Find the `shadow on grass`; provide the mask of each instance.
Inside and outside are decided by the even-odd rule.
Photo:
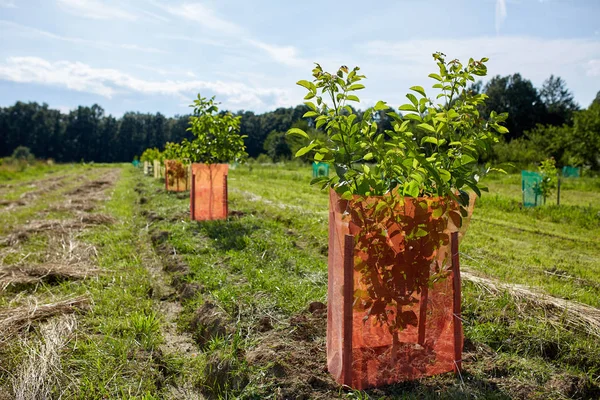
[[[419,380],[404,382],[365,391],[372,398],[377,398],[391,396],[395,399],[475,399],[479,398],[503,400],[513,398],[511,395],[503,391],[496,383],[482,377],[473,375],[463,371],[461,377],[457,380],[453,374],[445,374]]]
[[[234,250],[239,251],[245,249],[248,244],[249,236],[252,232],[258,229],[258,225],[240,220],[219,220],[217,221],[208,221],[198,222],[197,227],[199,233],[203,234],[209,238],[213,239],[212,244],[216,249],[225,251],[230,250]]]

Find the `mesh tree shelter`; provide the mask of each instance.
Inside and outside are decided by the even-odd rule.
[[[544,201],[540,187],[543,178],[541,174],[536,172],[530,171],[522,171],[522,202],[524,207],[534,207],[540,205],[542,205]]]
[[[200,221],[207,220],[227,219],[228,211],[227,179],[228,169],[228,164],[192,164],[192,182],[190,207],[191,219]]]
[[[458,242],[466,227],[466,218],[460,231],[452,221],[458,218],[457,204],[442,198],[405,198],[395,206],[394,214],[377,212],[381,198],[342,200],[336,192],[330,191],[329,241],[327,358],[329,371],[339,383],[362,389],[456,370],[460,368],[463,339],[460,318],[460,278],[458,266]],[[469,210],[471,215],[474,202],[473,196]]]
[[[189,191],[191,181],[190,167],[182,162],[177,160],[165,160],[165,187],[167,191],[180,192]]]
[[[580,168],[578,167],[568,166],[564,166],[562,169],[562,176],[567,178],[572,177],[576,178],[580,177]]]
[[[329,164],[325,163],[315,162],[313,162],[313,178],[321,177],[325,177],[329,176]]]

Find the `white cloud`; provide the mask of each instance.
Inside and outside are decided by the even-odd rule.
[[[118,48],[128,50],[132,50],[149,53],[168,53],[164,51],[156,48],[140,46],[132,44],[124,44],[122,43],[116,44],[104,41],[90,40],[80,38],[63,36],[31,27],[4,20],[0,20],[0,27],[4,26],[10,29],[13,33],[18,32],[31,35],[37,37],[44,37],[50,39],[62,41],[75,44],[80,44],[90,46],[92,46],[103,49],[113,49]]]
[[[128,20],[132,21],[137,19],[137,16],[121,8],[107,4],[104,2],[96,0],[58,0],[58,4],[73,14],[84,17],[94,19],[106,19],[110,20],[117,19]]]
[[[5,8],[17,8],[13,0],[0,0],[0,7]]]
[[[600,77],[600,59],[595,59],[589,61],[586,66],[586,75],[589,76],[593,77],[598,76]]]
[[[501,27],[507,16],[506,0],[496,0],[495,24],[496,29],[496,33],[499,34],[500,30]]]
[[[239,44],[239,37],[245,37],[245,39],[241,42],[266,52],[273,61],[289,66],[305,66],[307,61],[300,59],[298,49],[292,46],[278,46],[254,39],[240,26],[232,22],[219,17],[216,12],[205,5],[200,3],[186,3],[175,5],[165,5],[154,3],[159,7],[161,7],[173,15],[196,22],[213,34],[217,34],[220,39],[219,41],[208,39],[203,35],[199,37],[177,36],[171,36],[171,38],[181,40],[194,41],[199,43],[225,47],[231,47],[223,42],[222,38],[227,37]]]
[[[275,61],[289,66],[296,67],[305,67],[308,62],[300,58],[298,50],[292,46],[280,46],[272,45],[256,40],[249,39],[245,41],[251,45],[255,47],[263,50],[268,53],[271,58]]]
[[[30,83],[57,86],[81,92],[91,93],[110,98],[119,94],[135,92],[147,95],[164,95],[177,97],[182,99],[190,98],[200,91],[208,91],[220,96],[225,107],[252,109],[265,109],[270,107],[296,104],[295,96],[291,97],[287,90],[276,88],[255,87],[239,82],[235,82],[192,80],[144,80],[118,70],[95,68],[80,62],[60,61],[52,62],[36,57],[9,57],[5,63],[0,64],[0,79],[22,83]]]
[[[365,60],[371,60],[377,56],[377,65],[394,70],[403,76],[412,77],[426,76],[428,71],[435,67],[431,56],[432,52],[438,50],[448,55],[449,59],[457,58],[465,62],[470,57],[477,58],[489,57],[488,72],[493,75],[519,72],[529,79],[544,79],[551,74],[580,74],[587,63],[600,57],[600,41],[587,39],[547,39],[515,36],[511,37],[496,36],[465,39],[445,39],[411,40],[395,42],[373,41],[357,46],[366,55]]]
[[[176,16],[193,21],[213,31],[220,33],[231,35],[235,35],[241,33],[242,29],[236,24],[221,18],[211,9],[204,5],[199,3],[183,3],[185,4],[163,6],[168,12]]]

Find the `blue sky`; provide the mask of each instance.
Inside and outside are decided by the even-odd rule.
[[[170,115],[187,113],[188,105],[198,92],[205,96],[215,95],[225,108],[235,111],[242,109],[260,112],[301,103],[304,90],[294,84],[298,79],[310,79],[313,62],[319,62],[329,71],[342,65],[359,66],[367,78],[360,108],[364,108],[381,99],[395,106],[401,104],[409,87],[415,85],[432,86],[427,76],[436,69],[430,54],[436,51],[461,59],[489,57],[489,75],[505,75],[519,72],[538,86],[552,73],[565,79],[577,102],[586,108],[600,89],[600,0],[399,0],[386,2],[307,0],[299,2],[269,0],[0,0],[0,106],[12,105],[16,100],[46,102],[52,107],[66,111],[80,105],[100,104],[109,114],[120,115],[127,111],[158,112]]]

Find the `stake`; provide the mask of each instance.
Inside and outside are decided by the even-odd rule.
[[[458,237],[458,232],[452,232],[451,237],[451,258],[453,273],[453,295],[454,299],[453,304],[454,340],[454,352],[455,372],[460,373],[462,362],[462,332],[461,309],[461,290],[460,269],[459,260]]]
[[[195,220],[195,175],[192,169],[191,178],[191,183],[190,200],[190,204],[191,220]]]
[[[352,368],[353,360],[352,347],[353,313],[352,308],[353,304],[354,280],[354,236],[346,234],[344,244],[344,269],[343,292],[343,338],[342,361],[342,374],[343,384],[351,386],[352,380]]]
[[[228,213],[228,175],[224,175],[224,181],[223,192],[224,190],[223,197],[223,207],[224,211],[225,219],[227,219]]]
[[[561,178],[562,177],[558,176],[557,189],[557,205],[560,205],[560,196],[561,182]]]

